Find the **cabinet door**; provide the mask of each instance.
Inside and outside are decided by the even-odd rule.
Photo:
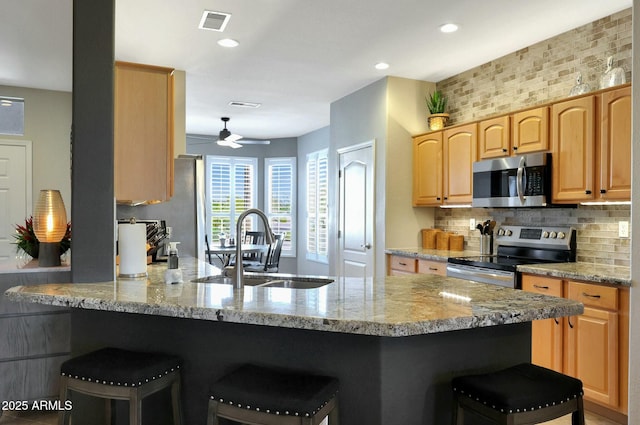
[[[495,158],[509,156],[509,150],[511,143],[510,120],[510,116],[504,116],[482,121],[478,124],[479,149],[479,155],[481,159]]]
[[[439,261],[432,260],[428,260],[418,259],[418,273],[425,274],[434,274],[442,276],[446,276],[446,269],[447,263]]]
[[[552,174],[552,181],[553,203],[574,203],[594,199],[594,153],[595,127],[594,123],[595,103],[595,96],[588,96],[554,104],[552,108],[552,139],[553,145]]]
[[[430,206],[442,204],[442,132],[436,132],[414,138],[413,143],[413,206]]]
[[[416,258],[410,258],[397,255],[388,255],[388,267],[389,275],[393,275],[414,274],[416,271]]]
[[[444,167],[443,171],[444,179],[443,183],[444,187],[444,204],[471,204],[473,195],[472,192],[473,178],[472,173],[472,165],[477,159],[477,123],[473,123],[444,130],[443,136],[444,154]]]
[[[142,201],[166,201],[172,196],[173,188],[173,70],[168,68],[117,62],[115,72],[114,146],[115,196],[118,201],[128,203]]]
[[[620,89],[606,92],[601,94],[601,127],[597,163],[600,167],[598,193],[601,199],[606,200],[629,201],[631,197],[631,86]]]
[[[563,373],[563,330],[562,319],[557,319],[553,319],[537,320],[532,322],[532,363],[544,367]],[[563,297],[563,283],[561,279],[528,275],[524,275],[522,279],[522,288],[524,291],[559,297]]]
[[[545,151],[549,149],[549,107],[546,106],[519,112],[513,114],[511,125],[512,129],[512,136],[513,154],[521,154],[541,151]]]
[[[619,322],[617,288],[568,281],[568,298],[582,302],[585,306],[583,315],[570,317],[567,321],[567,333],[566,348],[567,354],[566,373],[582,380],[586,398],[604,404],[613,408],[618,408],[619,396]]]

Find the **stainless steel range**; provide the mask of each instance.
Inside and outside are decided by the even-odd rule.
[[[519,275],[516,271],[517,265],[545,263],[576,262],[576,230],[570,227],[540,227],[518,226],[503,226],[497,231],[496,240],[497,250],[495,255],[486,255],[448,258],[447,276],[520,289]]]

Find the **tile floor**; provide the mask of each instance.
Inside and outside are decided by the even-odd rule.
[[[57,425],[57,413],[53,412],[17,412],[5,411],[0,418],[0,425]],[[585,414],[585,421],[586,425],[620,425],[600,416],[587,412]],[[571,419],[570,415],[565,416],[565,417],[544,423],[544,425],[571,425]]]

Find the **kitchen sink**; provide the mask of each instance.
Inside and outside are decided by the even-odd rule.
[[[285,277],[261,275],[244,275],[243,282],[245,286],[256,286],[270,288],[308,289],[312,289],[321,287],[333,282],[333,279],[304,276],[289,276]],[[233,284],[232,278],[221,275],[213,275],[200,278],[193,279],[192,282],[199,283]]]
[[[213,275],[195,279],[191,282],[200,283],[232,284],[234,283],[231,277],[220,275]],[[247,286],[259,286],[269,282],[274,279],[269,277],[263,276],[244,276],[243,283]]]
[[[267,282],[264,284],[260,285],[261,287],[278,288],[303,289],[309,289],[318,288],[326,285],[333,282],[333,279],[311,278],[304,278],[299,280],[297,279],[278,279]]]

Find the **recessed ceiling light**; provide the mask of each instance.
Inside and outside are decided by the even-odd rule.
[[[233,47],[237,47],[239,44],[239,42],[235,40],[226,38],[228,39],[222,39],[217,42],[220,46],[232,48]]]
[[[389,64],[384,62],[380,62],[374,65],[377,70],[385,70],[389,68]]]
[[[440,31],[444,33],[450,33],[454,32],[458,30],[458,26],[455,24],[451,23],[447,23],[440,26]]]

